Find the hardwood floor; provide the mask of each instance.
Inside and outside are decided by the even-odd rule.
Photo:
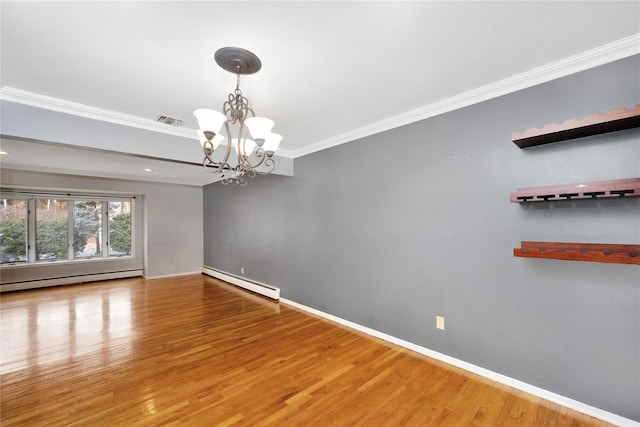
[[[0,414],[2,426],[83,425],[174,425],[231,426],[235,425],[296,426],[602,426],[609,424],[382,341],[320,319],[286,305],[257,296],[206,276],[192,275],[177,278],[149,280],[138,278],[1,294],[1,317]]]

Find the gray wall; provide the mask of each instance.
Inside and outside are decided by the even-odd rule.
[[[511,143],[511,132],[640,103],[640,57],[635,56],[512,94],[296,159],[296,177],[258,177],[242,189],[213,184],[204,189],[204,264],[238,275],[242,266],[247,278],[281,287],[283,297],[634,420],[640,420],[640,271],[639,266],[517,258],[511,252],[523,240],[536,240],[640,244],[640,199],[589,201],[523,205],[509,203],[509,193],[520,187],[635,177],[640,176],[640,129],[630,130],[522,150]],[[435,330],[435,315],[446,316],[446,331]]]
[[[1,169],[1,184],[28,187],[115,192],[143,195],[145,259],[146,257],[145,276],[152,277],[190,273],[200,271],[203,258],[203,207],[202,188],[191,186],[76,176]]]

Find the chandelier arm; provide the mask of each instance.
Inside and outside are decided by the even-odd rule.
[[[226,135],[228,135],[228,139],[224,156],[220,161],[219,163],[228,165],[228,161],[230,156],[232,143],[231,143],[229,122],[225,120],[224,124],[226,132]]]
[[[213,157],[214,150],[212,141],[206,139],[203,145],[203,146],[205,157],[205,162],[214,165],[221,163],[213,159],[212,155]]]
[[[228,100],[224,102],[223,107],[223,113],[229,120],[230,118],[230,112],[232,109],[232,105],[234,101],[233,94],[228,94]]]
[[[272,173],[275,169],[276,164],[272,157],[269,157],[265,156],[264,163],[264,165],[268,167],[268,169],[264,171],[257,171],[258,174],[265,175]]]
[[[221,176],[225,176],[226,172],[229,171],[230,167],[228,164],[224,163],[216,162],[212,162],[207,158],[205,156],[203,163],[204,168],[207,169],[212,169],[212,173],[216,173],[220,175]]]
[[[205,158],[209,160],[210,162],[214,162],[211,156],[213,155],[214,149],[213,144],[211,140],[205,140],[203,144],[203,149],[205,156]]]
[[[212,156],[213,152],[212,143],[207,140],[204,145],[204,150],[205,156],[203,160],[203,166],[207,169],[214,169],[214,172],[218,172],[224,168],[225,164],[221,162],[214,160]],[[207,147],[208,144],[211,147]]]
[[[249,106],[249,102],[247,98],[241,95],[240,100],[240,108],[238,108],[242,111],[241,122],[244,123],[244,121],[247,117],[250,110],[252,111]]]
[[[227,117],[227,121],[232,124],[238,123],[238,117],[236,103],[233,94],[229,94],[228,99],[223,105],[223,114]]]
[[[213,169],[220,169],[224,166],[221,163],[213,161],[207,157],[205,157],[203,161],[203,166],[208,169],[210,168]]]
[[[207,169],[213,169],[213,173],[217,173],[224,178],[228,172],[232,170],[232,168],[228,162],[231,150],[231,143],[229,142],[226,148],[224,158],[219,161],[215,160],[213,156],[214,151],[212,141],[206,140],[204,144],[204,149],[205,157],[203,162],[203,166]],[[224,122],[225,127],[228,135],[229,135],[229,127],[228,122]]]
[[[263,148],[259,147],[256,150],[255,155],[256,157],[259,161],[255,164],[251,164],[250,160],[247,156],[247,165],[252,169],[256,169],[262,165],[267,157]]]
[[[249,105],[249,100],[243,96],[240,89],[236,88],[233,93],[228,93],[228,98],[223,105],[223,112],[231,123],[234,124],[239,122],[243,123],[250,111],[253,117],[255,115]]]
[[[239,164],[246,165],[248,156],[246,156],[246,141],[244,120],[241,120],[238,132],[237,144],[237,148],[238,160]]]

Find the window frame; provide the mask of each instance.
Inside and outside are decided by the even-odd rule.
[[[1,189],[0,194],[0,199],[15,200],[27,200],[26,254],[27,260],[22,262],[12,262],[0,263],[0,269],[8,267],[22,267],[33,266],[83,263],[90,262],[112,262],[120,260],[137,259],[138,245],[142,243],[137,241],[138,234],[136,228],[139,221],[136,217],[136,196],[131,195],[79,194],[64,193],[34,192]],[[37,260],[37,240],[36,231],[37,217],[36,200],[48,200],[67,200],[67,235],[68,255],[67,259]],[[89,201],[100,202],[101,218],[100,236],[101,240],[100,256],[80,257],[76,256],[74,244],[75,224],[74,208],[76,201]],[[109,204],[114,202],[129,202],[129,206],[131,233],[130,231],[131,246],[129,254],[117,255],[111,255]]]

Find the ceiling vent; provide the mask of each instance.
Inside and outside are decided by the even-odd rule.
[[[156,121],[162,123],[170,125],[175,127],[179,127],[183,125],[183,120],[163,115],[161,115],[157,117]]]

